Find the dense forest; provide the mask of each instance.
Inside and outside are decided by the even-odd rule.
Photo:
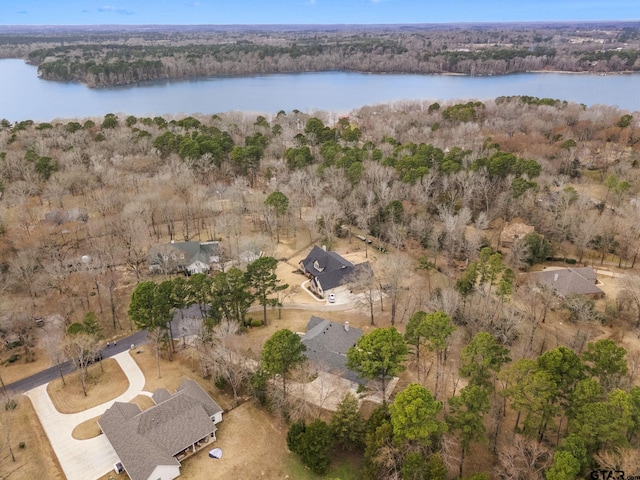
[[[26,352],[36,347],[33,317],[56,314],[80,331],[101,322],[103,331],[116,335],[130,328],[126,314],[135,284],[150,286],[147,253],[153,244],[170,240],[220,240],[226,261],[238,260],[245,251],[272,253],[277,242],[320,239],[329,248],[352,231],[361,232],[387,251],[376,285],[388,296],[390,308],[376,314],[376,323],[401,325],[411,351],[434,355],[435,384],[407,386],[390,406],[373,414],[358,438],[338,438],[363,453],[363,478],[445,478],[447,469],[462,474],[466,459],[484,455],[495,478],[560,479],[580,478],[594,467],[639,472],[640,391],[637,382],[640,354],[631,339],[640,329],[640,278],[634,268],[640,245],[640,211],[636,196],[640,187],[640,130],[635,113],[604,106],[587,107],[558,100],[529,97],[501,97],[488,102],[404,103],[363,107],[342,118],[323,112],[281,111],[269,117],[235,113],[208,116],[142,118],[109,114],[101,118],[44,122],[0,120],[0,278],[2,330],[20,337]],[[579,297],[560,300],[528,283],[520,274],[547,260],[620,268],[624,275],[617,295],[600,301]],[[536,227],[534,232],[501,251],[496,235],[514,218]],[[444,285],[413,288],[404,285],[409,270],[448,278]],[[546,328],[545,319],[555,314],[571,327],[565,337]],[[619,334],[611,339],[594,339],[592,325],[604,326]],[[325,427],[293,423],[293,436]],[[412,403],[423,412],[417,424],[409,418]],[[276,193],[287,200],[282,209],[269,199]],[[629,332],[624,348],[615,342]]]
[[[7,28],[0,32],[0,58],[20,57],[37,66],[42,79],[81,82],[91,87],[132,84],[152,80],[221,75],[237,75],[341,70],[358,72],[488,75],[535,71],[594,72],[630,72],[639,70],[640,28],[637,23],[569,24],[460,25],[317,27],[217,27],[178,27],[152,30],[129,28],[123,31],[70,29],[62,30],[52,29],[46,33]]]

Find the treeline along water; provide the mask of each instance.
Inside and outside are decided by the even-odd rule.
[[[0,60],[0,118],[5,118],[12,122],[21,120],[48,121],[55,119],[103,116],[108,113],[124,113],[140,116],[151,116],[167,114],[211,114],[234,110],[271,113],[296,109],[303,111],[324,110],[345,113],[362,106],[405,100],[493,99],[500,96],[525,95],[571,101],[588,105],[605,104],[631,111],[640,111],[640,74],[594,75],[555,73],[532,73],[484,77],[421,75],[391,75],[336,72],[268,75],[224,78],[204,78],[184,81],[154,82],[132,86],[98,89],[91,89],[81,84],[45,81],[37,77],[36,67],[25,64],[22,60]]]

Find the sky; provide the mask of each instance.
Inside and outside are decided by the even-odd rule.
[[[0,25],[100,25],[123,24],[132,25],[155,24],[365,24],[546,21],[640,20],[640,0],[1,0]]]

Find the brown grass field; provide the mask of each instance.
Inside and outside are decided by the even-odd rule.
[[[18,405],[15,410],[7,411],[3,408],[0,414],[3,434],[0,440],[0,478],[10,480],[64,480],[65,477],[44,431],[29,399],[23,395],[16,398]],[[7,446],[7,428],[8,430],[8,440],[15,457],[13,462]],[[24,441],[24,448],[19,447]]]
[[[73,438],[77,440],[85,440],[96,437],[101,434],[101,432],[97,422],[100,417],[95,417],[85,421],[75,427],[72,433]]]
[[[47,391],[55,406],[58,411],[66,414],[77,413],[101,404],[117,397],[126,391],[129,385],[127,378],[115,359],[106,359],[102,362],[103,372],[99,363],[89,366],[87,380],[87,397],[84,396],[78,371],[66,377],[65,376],[66,386],[62,384],[62,379],[58,378],[47,385]]]

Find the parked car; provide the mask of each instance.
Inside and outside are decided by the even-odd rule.
[[[89,358],[87,363],[90,364],[94,364],[94,363],[102,361],[103,357],[103,356],[102,352],[97,352],[93,357]]]
[[[336,299],[336,298],[335,294],[331,293],[330,295],[329,293],[328,299],[329,303],[335,303]]]

